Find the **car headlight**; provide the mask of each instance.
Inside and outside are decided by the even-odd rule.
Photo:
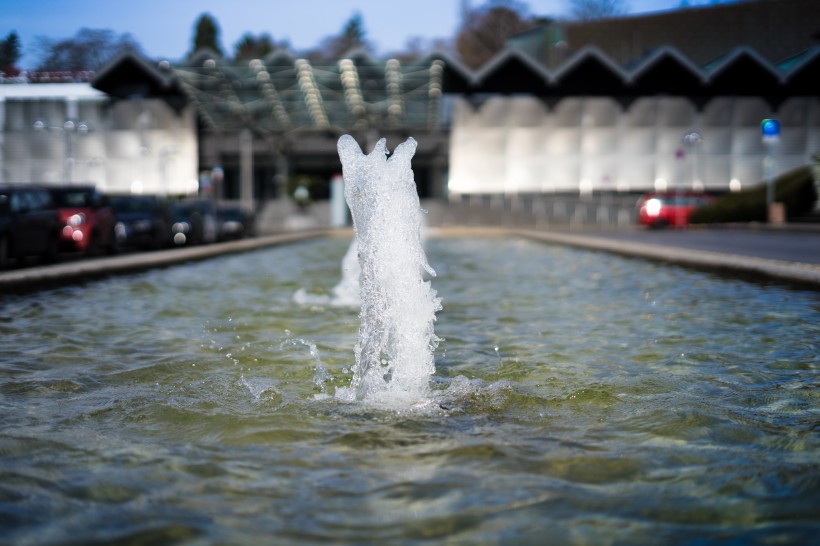
[[[662,206],[662,201],[656,198],[652,198],[647,201],[645,205],[645,209],[648,216],[656,216],[660,213]]]

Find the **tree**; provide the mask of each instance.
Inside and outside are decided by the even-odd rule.
[[[407,38],[403,48],[396,51],[391,52],[390,56],[404,62],[424,57],[431,51],[435,50],[452,52],[452,40],[445,38],[430,38],[418,36],[412,36]]]
[[[189,56],[192,56],[201,50],[208,49],[221,56],[223,56],[222,50],[219,44],[219,35],[220,31],[216,20],[208,13],[202,13],[195,23],[195,30],[193,40],[193,46]]]
[[[61,40],[55,40],[41,36],[36,38],[36,47],[40,52],[40,60],[37,66],[37,70],[46,71],[94,71],[99,69],[114,58],[126,52],[142,55],[141,45],[128,33],[119,35],[108,29],[97,29],[81,28],[74,37]]]
[[[354,13],[354,15],[347,21],[340,34],[326,38],[322,41],[319,49],[313,51],[309,53],[309,57],[323,60],[336,59],[341,57],[350,51],[356,49],[361,49],[372,54],[373,49],[366,37],[366,33],[362,16],[358,13]]]
[[[6,38],[0,41],[0,69],[7,75],[16,75],[19,71],[17,64],[21,56],[21,46],[19,37],[15,31],[11,31]]]
[[[289,45],[285,42],[277,44],[273,39],[269,33],[263,33],[257,37],[248,32],[243,35],[234,47],[234,57],[236,61],[243,60],[263,58],[277,49],[287,49]]]
[[[626,14],[627,8],[624,0],[570,0],[571,5],[570,10],[571,17],[576,20],[585,21],[595,20],[614,17]]]
[[[477,68],[485,63],[503,49],[508,38],[515,35],[533,28],[538,24],[538,20],[528,17],[526,5],[514,0],[490,0],[487,4],[465,12],[461,28],[456,37],[456,49],[463,62],[470,68]]]
[[[681,0],[680,5],[681,8],[685,8],[694,7],[700,5],[712,5],[746,1],[750,0]]]

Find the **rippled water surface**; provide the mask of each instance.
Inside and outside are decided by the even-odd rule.
[[[0,544],[433,544],[806,544],[820,537],[820,433],[819,429],[820,299],[816,293],[750,283],[637,260],[516,240],[467,238],[428,240],[428,259],[438,273],[432,284],[444,301],[435,329],[440,338],[430,404],[393,410],[338,402],[332,393],[349,382],[358,325],[357,309],[293,303],[296,291],[326,295],[339,280],[346,239],[316,240],[0,301]]]

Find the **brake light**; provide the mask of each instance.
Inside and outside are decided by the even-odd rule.
[[[71,226],[80,226],[86,222],[86,215],[83,213],[79,213],[71,216],[68,220],[67,224]]]

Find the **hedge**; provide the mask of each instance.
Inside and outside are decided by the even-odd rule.
[[[739,192],[725,194],[712,203],[694,211],[690,219],[690,223],[764,222],[767,220],[767,207],[766,202],[767,186],[765,182]],[[775,201],[784,203],[787,220],[809,216],[818,197],[816,192],[810,166],[802,166],[779,176],[775,180]]]

